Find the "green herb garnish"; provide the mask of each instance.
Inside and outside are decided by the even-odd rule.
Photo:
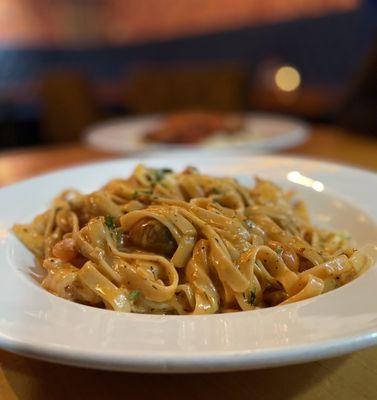
[[[120,228],[114,228],[116,229],[112,230],[112,234],[113,238],[117,244],[121,245],[122,243],[122,238],[123,230],[120,226]]]
[[[115,229],[115,224],[114,217],[108,215],[108,216],[105,217],[105,223],[107,227],[111,230]]]
[[[255,288],[251,290],[250,294],[249,303],[254,306],[256,301],[256,290]]]
[[[153,193],[152,190],[136,190],[130,195],[130,199],[133,200],[135,200],[142,196],[148,196],[152,194]]]
[[[150,177],[153,184],[156,184],[165,178],[165,175],[168,173],[172,173],[172,170],[170,169],[164,168],[162,169],[156,169],[151,171],[151,173]]]
[[[106,216],[105,219],[105,224],[110,231],[112,237],[115,242],[119,245],[121,245],[123,230],[121,227],[117,227],[115,223],[115,218],[111,216]]]
[[[166,174],[174,172],[170,169],[164,168],[162,169],[156,169],[150,170],[146,176],[146,179],[154,186],[162,180],[164,179]]]
[[[165,176],[165,172],[164,174],[163,170],[158,170],[154,171],[154,179],[155,183],[157,183],[161,181]]]
[[[222,193],[219,188],[215,187],[211,189],[210,194],[220,194]]]
[[[130,196],[129,195],[130,199],[134,200],[138,198],[137,197],[139,196],[139,191],[135,190],[137,191],[134,191]]]
[[[275,252],[280,256],[281,256],[284,250],[282,247],[278,246],[277,248],[276,246]]]
[[[133,290],[129,293],[128,298],[130,301],[134,301],[139,297],[141,293],[140,290]]]

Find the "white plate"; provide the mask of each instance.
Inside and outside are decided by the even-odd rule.
[[[294,304],[255,311],[203,316],[167,316],[124,314],[76,304],[54,296],[41,288],[31,277],[30,268],[33,264],[33,257],[18,241],[9,230],[13,223],[29,220],[48,205],[51,198],[64,188],[75,187],[85,191],[94,190],[111,178],[130,175],[137,160],[120,160],[63,170],[0,189],[0,346],[8,350],[33,357],[67,364],[115,370],[158,372],[203,372],[258,368],[296,363],[339,355],[377,343],[377,303],[375,297],[377,285],[377,270],[375,266],[350,284],[321,296]],[[188,164],[195,165],[206,173],[237,176],[244,184],[251,184],[251,176],[256,174],[297,190],[300,196],[308,202],[315,221],[321,225],[351,231],[358,245],[377,241],[377,216],[376,199],[377,175],[366,171],[315,161],[268,156],[264,157],[210,158],[203,159],[181,155],[179,160],[169,157],[146,161],[151,166],[167,166],[179,170]],[[290,181],[300,181],[299,173],[314,180],[301,179],[308,187]]]
[[[295,146],[305,141],[308,136],[308,127],[303,121],[283,116],[254,113],[244,114],[245,127],[241,133],[230,136],[222,135],[212,137],[209,142],[196,145],[157,144],[145,142],[144,137],[147,132],[158,127],[161,123],[163,116],[148,116],[136,118],[126,118],[108,121],[94,126],[85,133],[84,139],[87,144],[98,149],[119,153],[138,152],[161,151],[175,149],[210,149],[218,152],[229,151],[230,148],[239,152],[245,152],[249,154],[255,154],[276,151]],[[232,140],[226,139],[230,137]]]

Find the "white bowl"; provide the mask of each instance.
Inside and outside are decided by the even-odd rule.
[[[0,196],[0,346],[5,349],[36,358],[74,365],[114,370],[156,372],[203,372],[258,368],[296,363],[340,355],[377,343],[377,303],[375,299],[377,284],[377,270],[374,266],[356,280],[327,294],[293,304],[255,311],[203,316],[168,316],[124,314],[76,304],[57,297],[43,290],[32,276],[33,257],[9,230],[15,222],[31,220],[34,215],[47,207],[51,199],[64,188],[73,187],[85,191],[95,190],[112,177],[128,176],[138,160],[120,160],[88,165],[47,174],[1,189]],[[179,170],[188,165],[195,165],[202,171],[210,174],[235,176],[246,184],[251,184],[253,175],[265,177],[287,187],[294,188],[300,197],[307,201],[314,221],[322,226],[349,230],[359,247],[367,243],[377,243],[377,213],[376,202],[377,174],[329,163],[301,159],[268,156],[254,157],[207,157],[180,154],[179,161],[171,156],[146,161],[148,166],[170,167]]]

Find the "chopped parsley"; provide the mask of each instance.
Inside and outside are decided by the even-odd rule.
[[[113,237],[113,238],[118,245],[122,245],[122,237],[123,233],[124,233],[122,228],[117,228],[112,231]]]
[[[151,183],[155,185],[165,178],[165,175],[173,172],[171,169],[164,168],[162,169],[155,169],[151,171],[150,172],[147,178]]]
[[[155,170],[153,171],[152,172],[152,176],[154,184],[159,182],[164,178],[165,174],[162,170]]]
[[[141,197],[142,196],[148,196],[152,194],[152,190],[136,190],[130,195],[130,199],[133,200],[135,200]]]
[[[251,290],[250,295],[249,302],[251,305],[255,305],[256,299],[256,290],[255,288]]]
[[[105,223],[107,227],[111,230],[115,229],[115,224],[114,217],[113,217],[109,215],[105,217]]]
[[[134,301],[137,300],[137,299],[140,295],[141,294],[140,290],[133,290],[129,293],[128,298],[130,301]]]
[[[106,216],[105,219],[105,224],[110,231],[112,237],[115,242],[119,245],[123,244],[122,243],[122,240],[123,230],[121,227],[117,227],[115,223],[115,218],[111,216]]]
[[[209,195],[210,194],[220,194],[222,193],[220,189],[216,187],[213,187],[210,191]]]
[[[282,247],[278,246],[275,248],[275,252],[280,256],[282,255],[283,251],[284,251]]]

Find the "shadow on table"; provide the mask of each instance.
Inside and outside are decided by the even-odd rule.
[[[340,366],[345,361],[346,357],[294,366],[263,370],[212,374],[184,374],[180,375],[142,374],[100,371],[64,366],[31,360],[5,352],[0,352],[2,364],[6,378],[13,390],[20,400],[50,399],[68,399],[73,400],[80,399],[128,399],[147,400],[172,399],[189,400],[202,399],[248,399],[257,400],[301,398],[307,392],[322,385],[324,389],[327,385],[324,381],[329,374]]]

